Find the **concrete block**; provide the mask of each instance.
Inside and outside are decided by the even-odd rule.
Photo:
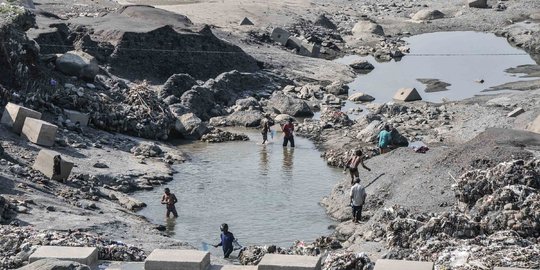
[[[507,114],[508,117],[515,117],[525,112],[523,108],[519,107]]]
[[[271,39],[275,41],[275,42],[279,42],[280,44],[284,46],[286,45],[288,40],[291,35],[290,34],[287,30],[277,27],[275,28],[274,28],[271,34]]]
[[[245,18],[241,21],[240,25],[254,25],[254,23],[246,17],[243,17]]]
[[[0,122],[12,128],[15,133],[20,134],[21,132],[26,118],[32,118],[41,119],[41,113],[19,105],[12,103],[8,103],[5,107],[2,117]]]
[[[518,268],[504,267],[496,267],[492,270],[530,270],[528,269],[522,268]]]
[[[374,270],[433,270],[434,266],[435,265],[431,262],[408,261],[402,260],[392,260],[380,259],[376,261]]]
[[[71,162],[61,157],[60,153],[53,151],[44,149],[39,152],[37,157],[32,168],[41,172],[50,179],[55,180],[66,180],[69,176],[74,164]]]
[[[212,265],[209,270],[257,270],[258,266],[250,265]]]
[[[529,124],[527,128],[528,130],[533,132],[538,133],[540,134],[540,115],[538,115],[533,122]]]
[[[84,113],[76,111],[70,110],[64,110],[64,114],[66,115],[67,119],[69,119],[72,123],[76,124],[78,122],[81,127],[84,127],[88,125],[89,120],[90,116],[88,113]]]
[[[293,36],[290,36],[287,41],[286,45],[287,47],[292,49],[296,49],[300,55],[312,57],[318,57],[320,53],[320,45],[319,45],[305,41]]]
[[[44,146],[52,146],[54,143],[56,134],[58,127],[45,121],[37,119],[31,118],[26,118],[22,131],[22,136],[26,138],[30,141],[36,144]]]
[[[421,96],[415,88],[402,88],[398,90],[393,97],[394,100],[403,101],[411,101],[422,100]]]
[[[311,256],[291,255],[269,254],[265,254],[264,256],[258,265],[258,270],[321,270],[321,256]]]
[[[210,256],[208,252],[193,250],[183,250],[161,249],[156,249],[149,255],[145,261],[145,270],[205,270],[210,264]]]
[[[98,260],[98,252],[97,248],[91,247],[76,247],[54,246],[40,246],[29,258],[29,262],[31,263],[38,260],[48,258],[53,258],[61,260],[65,260],[74,261],[82,264],[89,265],[95,265]]]

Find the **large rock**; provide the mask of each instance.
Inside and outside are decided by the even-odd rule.
[[[249,98],[239,99],[236,102],[236,106],[241,110],[246,110],[250,108],[256,108],[260,107],[260,103],[253,97],[247,97]]]
[[[370,21],[364,20],[366,21],[360,21],[354,25],[353,29],[352,30],[353,35],[357,36],[366,35],[364,34],[384,35],[384,31],[382,27],[380,25]]]
[[[366,73],[374,69],[375,68],[372,64],[365,60],[358,60],[348,65],[352,68],[352,69],[358,72],[364,72]]]
[[[326,92],[337,96],[340,95],[347,95],[349,90],[349,86],[345,84],[338,82],[333,82],[333,83],[325,87],[326,88]]]
[[[348,97],[348,100],[352,101],[361,102],[369,102],[375,100],[375,98],[367,94],[360,92],[358,92],[353,94]]]
[[[437,19],[444,18],[445,14],[438,10],[428,9],[424,9],[419,11],[412,16],[412,20],[419,21],[432,20]]]
[[[227,116],[227,122],[232,125],[236,126],[255,127],[259,126],[261,120],[263,116],[261,112],[259,111],[252,110],[250,111],[237,111]]]
[[[174,74],[167,80],[161,89],[159,93],[160,98],[165,98],[171,95],[180,98],[186,91],[190,90],[193,86],[197,84],[196,80],[188,74]]]
[[[56,59],[56,68],[66,75],[75,76],[84,79],[89,80],[93,80],[99,71],[98,61],[91,55],[85,52],[79,51],[69,51]]]
[[[187,110],[192,112],[202,119],[207,120],[216,114],[212,112],[216,105],[213,94],[208,88],[202,87],[193,87],[195,88],[184,93],[181,97],[181,105]],[[178,105],[176,104],[171,106]]]
[[[175,129],[180,134],[184,137],[190,139],[199,139],[205,134],[209,132],[209,130],[205,123],[193,113],[188,113],[178,116],[176,116]]]
[[[272,108],[278,113],[283,114],[287,114],[292,116],[309,117],[314,115],[309,106],[306,102],[300,99],[289,96],[285,94],[281,91],[275,91],[268,102],[268,107]]]
[[[60,260],[56,259],[41,259],[23,267],[18,270],[91,270],[87,265],[81,264],[77,262]]]
[[[469,7],[478,8],[487,8],[487,0],[468,0],[468,5]]]

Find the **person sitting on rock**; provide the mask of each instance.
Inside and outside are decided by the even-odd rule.
[[[360,180],[361,179],[357,178],[355,179],[355,183],[351,188],[350,193],[351,207],[352,205],[353,222],[358,224],[361,220],[362,212],[363,205],[365,204],[366,195],[365,188],[361,185],[360,184]]]
[[[295,147],[294,140],[294,133],[293,135],[294,130],[293,119],[291,118],[289,118],[287,124],[286,124],[282,126],[282,130],[284,133],[284,137],[283,146],[286,147],[288,143],[289,141],[291,146],[291,147]]]
[[[355,151],[355,155],[350,158],[349,159],[346,164],[346,168],[348,168],[350,173],[351,179],[351,185],[354,185],[354,182],[355,178],[359,178],[359,173],[358,166],[361,164],[363,168],[369,171],[371,171],[371,169],[367,167],[364,163],[364,157],[361,149],[359,149]]]
[[[390,127],[389,125],[385,125],[382,131],[379,133],[378,138],[379,139],[378,144],[379,149],[381,154],[385,153],[389,151],[389,146],[391,139]]]
[[[223,251],[224,255],[224,258],[229,258],[230,255],[234,249],[233,247],[233,243],[235,240],[234,235],[230,232],[228,230],[228,224],[224,223],[220,226],[221,233],[220,238],[221,240],[219,244],[213,245],[215,247],[222,246]]]
[[[164,193],[161,200],[161,204],[165,204],[167,209],[166,213],[166,217],[169,219],[171,212],[176,219],[178,216],[177,211],[175,207],[175,205],[178,201],[175,195],[171,193],[169,188],[165,188]]]

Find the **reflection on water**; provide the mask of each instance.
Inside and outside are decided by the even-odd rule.
[[[177,218],[166,218],[166,223],[165,227],[166,227],[165,233],[166,235],[171,237],[175,235],[175,227]]]
[[[329,233],[328,228],[332,223],[318,203],[322,197],[328,195],[332,187],[342,176],[340,171],[327,166],[314,146],[308,139],[296,137],[296,148],[282,147],[281,142],[282,136],[279,132],[267,145],[260,145],[260,133],[256,131],[240,130],[250,136],[251,141],[212,144],[200,143],[181,146],[181,150],[191,154],[192,161],[176,166],[177,173],[174,180],[167,185],[178,198],[177,208],[179,217],[170,227],[174,233],[174,238],[188,242],[199,248],[202,242],[213,243],[219,241],[219,227],[221,223],[228,223],[231,231],[242,245],[259,244],[274,244],[282,246],[289,246],[297,239],[312,241],[321,235]],[[155,222],[162,223],[164,216],[163,206],[159,204],[162,189],[138,193],[134,196],[147,203],[148,207],[139,212]],[[218,249],[210,248],[211,252],[221,253]]]

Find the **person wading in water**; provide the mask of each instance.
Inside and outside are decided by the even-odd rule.
[[[294,138],[294,133],[293,135],[294,130],[294,126],[292,122],[294,120],[291,118],[289,118],[287,123],[286,124],[282,126],[282,130],[284,133],[284,137],[283,146],[286,147],[289,141],[291,147],[295,147]]]
[[[361,164],[363,168],[369,171],[371,171],[371,169],[367,167],[364,163],[364,159],[362,151],[359,149],[355,151],[355,155],[353,156],[347,161],[346,166],[349,170],[351,178],[351,185],[354,185],[355,178],[359,178],[359,173],[358,166]]]
[[[224,255],[224,258],[229,258],[230,255],[234,249],[233,247],[233,243],[235,239],[233,234],[232,233],[228,231],[228,225],[225,223],[223,223],[220,228],[222,232],[220,236],[221,242],[213,246],[217,248],[218,246],[222,246],[223,251]]]
[[[161,200],[161,204],[165,204],[167,209],[166,213],[166,217],[169,218],[170,214],[172,213],[175,218],[178,217],[177,211],[176,210],[175,205],[178,201],[175,195],[171,193],[169,188],[165,188],[164,193]]]

